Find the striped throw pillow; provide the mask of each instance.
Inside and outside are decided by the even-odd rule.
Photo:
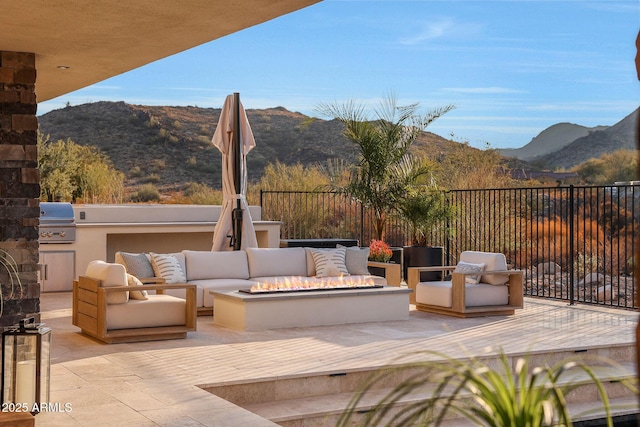
[[[346,248],[331,249],[310,249],[315,264],[316,272],[316,277],[336,277],[350,275],[345,264],[345,260]]]
[[[153,268],[155,276],[165,279],[167,284],[186,283],[186,277],[178,260],[175,256],[167,254],[162,254],[150,253]]]

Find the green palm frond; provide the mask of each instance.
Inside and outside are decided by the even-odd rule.
[[[370,111],[363,105],[350,101],[343,104],[321,104],[316,110],[322,114],[340,120],[345,127],[344,136],[357,147],[359,152],[358,162],[352,173],[349,185],[334,188],[338,191],[349,195],[373,210],[375,217],[376,239],[383,240],[384,226],[388,215],[394,213],[399,200],[405,196],[410,186],[416,183],[420,176],[428,173],[425,163],[421,169],[413,169],[414,177],[408,174],[411,161],[407,152],[423,130],[439,116],[451,110],[453,106],[440,108],[423,115],[418,114],[419,103],[400,106],[396,97],[390,93],[381,103],[380,107]]]
[[[572,422],[567,407],[566,395],[578,388],[587,385],[595,385],[605,411],[608,425],[612,426],[610,403],[603,383],[588,362],[603,366],[622,368],[611,360],[599,357],[589,358],[572,357],[550,366],[531,366],[528,356],[518,358],[513,368],[511,359],[501,350],[497,358],[486,361],[473,357],[466,359],[455,359],[438,352],[423,352],[430,360],[393,366],[379,371],[372,375],[353,396],[337,423],[339,427],[356,425],[369,426],[437,426],[455,414],[464,417],[476,425],[491,427],[526,427],[571,426]],[[364,414],[360,413],[360,408],[367,396],[376,390],[383,389],[402,373],[406,378],[388,391]],[[624,385],[634,393],[639,394],[635,383],[623,381]],[[419,393],[424,393],[430,390],[429,398],[406,399]],[[577,380],[577,374],[582,374],[587,379]]]

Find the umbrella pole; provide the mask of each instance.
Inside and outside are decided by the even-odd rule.
[[[234,181],[235,193],[237,195],[241,194],[242,176],[242,170],[241,144],[242,142],[240,120],[240,96],[237,92],[233,94],[234,98],[234,124],[233,135]],[[230,243],[234,250],[241,250],[242,228],[242,212],[241,201],[238,197],[236,200],[236,208],[232,211],[233,225],[233,235]]]

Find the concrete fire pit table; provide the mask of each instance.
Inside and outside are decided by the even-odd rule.
[[[409,299],[410,289],[389,286],[370,288],[338,289],[251,294],[238,291],[209,291],[214,297],[214,324],[245,331],[257,331],[270,329],[384,321],[409,320]]]

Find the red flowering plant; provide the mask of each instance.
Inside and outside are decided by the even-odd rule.
[[[377,240],[373,239],[370,244],[369,260],[373,261],[382,262],[387,262],[391,259],[392,255],[392,250],[388,244],[381,240]]]

